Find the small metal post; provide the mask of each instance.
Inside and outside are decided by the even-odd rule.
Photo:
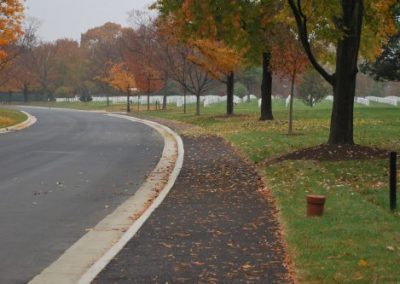
[[[392,211],[396,210],[397,206],[397,158],[397,153],[395,152],[391,152],[390,155],[390,208]]]

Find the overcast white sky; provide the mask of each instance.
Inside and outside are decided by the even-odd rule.
[[[115,22],[123,25],[127,25],[127,13],[133,9],[141,10],[145,10],[150,4],[154,2],[153,0],[27,0],[25,4],[27,8],[26,14],[42,20],[42,25],[39,34],[42,40],[50,41],[62,38],[70,38],[80,40],[80,35],[89,29],[103,24],[107,22]]]

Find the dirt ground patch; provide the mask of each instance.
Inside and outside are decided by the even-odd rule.
[[[265,165],[278,163],[285,160],[306,160],[329,161],[359,160],[377,159],[384,158],[388,156],[389,151],[384,149],[377,148],[358,145],[334,145],[323,144],[316,146],[299,150],[279,157],[274,159],[265,161]]]

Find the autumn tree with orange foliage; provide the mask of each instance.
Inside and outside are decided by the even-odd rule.
[[[0,88],[9,92],[11,101],[12,92],[16,90],[16,82],[12,73],[13,68],[12,61],[17,57],[17,53],[13,45],[22,37],[23,33],[22,28],[22,24],[24,8],[22,2],[19,0],[0,0]]]
[[[180,86],[183,92],[183,110],[186,114],[186,97],[188,92],[196,97],[196,115],[200,115],[201,96],[203,95],[213,87],[214,80],[210,75],[210,73],[206,71],[197,64],[192,63],[194,58],[200,58],[201,54],[190,45],[181,41],[180,38],[180,32],[178,28],[174,26],[174,21],[167,21],[159,19],[157,23],[157,31],[160,56],[159,65],[170,78]]]
[[[7,72],[12,79],[9,83],[10,89],[22,90],[24,102],[28,102],[29,98],[28,99],[29,92],[33,89],[39,89],[39,84],[38,77],[35,71],[37,63],[34,56],[34,50],[39,44],[37,33],[41,22],[34,18],[29,18],[25,20],[23,37],[15,44],[13,46],[13,51],[16,55],[15,59],[11,63],[11,65]]]
[[[270,71],[271,48],[273,41],[274,34],[280,32],[275,30],[275,16],[280,7],[279,2],[275,0],[267,1],[233,1],[229,0],[221,1],[206,0],[200,1],[187,0],[177,1],[159,0],[151,7],[159,11],[161,19],[166,22],[173,22],[174,29],[178,29],[180,38],[184,43],[191,39],[210,39],[218,42],[222,41],[235,52],[239,54],[244,54],[246,65],[257,66],[262,62],[263,70],[263,80],[261,88],[261,95],[262,99],[260,120],[273,120],[272,107],[272,74]]]
[[[112,66],[105,77],[99,77],[98,80],[99,80],[110,85],[110,86],[127,95],[127,112],[130,113],[130,100],[131,92],[135,89],[137,89],[137,85],[136,80],[133,74],[124,63],[120,63]]]
[[[126,29],[121,40],[122,44],[122,55],[124,60],[135,75],[136,81],[139,89],[145,93],[147,97],[147,110],[150,110],[150,98],[151,94],[158,91],[164,87],[168,77],[159,67],[159,53],[156,30],[154,26],[152,17],[146,13],[141,11],[134,10],[130,12],[129,20],[132,24],[132,28]],[[166,108],[166,96],[163,104]]]
[[[56,41],[57,51],[54,61],[54,66],[52,71],[55,73],[54,82],[55,90],[59,89],[68,91],[68,98],[78,93],[84,95],[87,82],[92,80],[91,63],[84,49],[80,48],[79,44],[77,41],[66,39]]]
[[[237,44],[237,36],[234,34],[229,21],[237,22],[234,18],[226,17],[217,11],[223,12],[219,8],[220,3],[211,3],[211,1],[204,1],[197,3],[190,1],[184,1],[178,5],[170,5],[170,2],[161,0],[156,2],[152,7],[161,11],[160,24],[167,25],[170,27],[166,32],[173,34],[177,41],[198,51],[188,59],[202,68],[213,77],[226,85],[227,101],[227,115],[232,115],[234,110],[233,94],[234,90],[235,72],[244,65],[243,53],[246,51],[245,45],[241,45]],[[230,5],[223,6],[230,11]],[[223,18],[224,23],[216,19]],[[237,6],[234,2],[230,4]]]
[[[22,24],[24,8],[22,2],[19,0],[0,0],[0,63],[0,69],[8,59],[8,54],[6,50],[6,47],[14,43],[21,37],[23,33],[21,24]]]
[[[111,66],[121,61],[121,55],[119,47],[119,42],[125,29],[121,25],[109,22],[101,26],[90,29],[81,35],[81,47],[87,52],[87,56],[89,57],[93,64],[93,70],[96,76],[104,76],[108,71]]]
[[[116,64],[122,61],[120,46],[120,41],[125,29],[125,28],[118,24],[108,22],[101,26],[90,29],[81,35],[81,47],[86,54],[86,56],[90,62],[88,67],[93,78],[100,77],[106,77],[110,69]],[[103,91],[107,92],[108,84],[102,84]],[[107,96],[107,104],[109,104],[108,95]]]
[[[299,42],[296,38],[297,34],[296,36],[292,31],[282,32],[281,36],[280,41],[273,46],[271,50],[272,57],[271,62],[271,68],[273,72],[282,78],[290,79],[291,85],[290,92],[289,115],[289,122],[288,133],[289,135],[293,134],[293,105],[295,93],[295,84],[298,79],[298,75],[303,73],[309,65],[308,63],[308,59],[302,49]]]
[[[150,110],[150,98],[151,94],[161,89],[164,85],[161,72],[155,67],[156,63],[155,51],[154,42],[145,37],[150,36],[147,32],[143,32],[139,35],[137,31],[130,29],[125,32],[123,37],[122,54],[124,61],[135,76],[138,88],[142,92],[146,94],[147,98],[147,110]]]
[[[40,92],[49,101],[55,100],[53,93],[55,85],[54,84],[56,78],[55,65],[58,48],[57,43],[42,43],[33,49],[33,58],[34,62],[33,67],[33,71],[38,80]]]
[[[192,40],[189,40],[188,44],[200,52],[189,56],[189,60],[202,68],[214,78],[227,85],[227,115],[232,115],[234,112],[234,94],[235,72],[243,65],[243,59],[241,55],[228,46],[224,42],[208,39],[196,39]]]

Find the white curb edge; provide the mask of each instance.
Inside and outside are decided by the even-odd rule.
[[[125,118],[136,122],[140,122],[156,129],[159,127],[168,132],[176,139],[178,154],[175,166],[165,187],[154,201],[134,224],[129,229],[119,241],[100,259],[84,274],[78,282],[80,284],[90,284],[95,278],[106,266],[123,248],[134,236],[152,214],[161,204],[169,193],[173,186],[183,166],[184,150],[183,142],[180,136],[169,128],[161,124],[149,121],[121,115],[109,115],[111,116]]]
[[[37,118],[27,112],[23,111],[19,111],[21,112],[27,116],[27,119],[23,122],[16,125],[4,128],[0,128],[0,134],[3,134],[11,132],[19,131],[30,127],[36,123],[37,122]]]
[[[153,128],[163,136],[165,142],[162,157],[156,167],[136,193],[100,222],[67,250],[66,250],[62,256],[29,282],[31,284],[63,283],[68,284],[76,283],[83,284],[91,283],[95,278],[120,251],[138,231],[152,214],[160,205],[166,197],[172,188],[182,168],[184,156],[184,149],[182,140],[180,136],[169,128],[165,126],[155,122],[117,114],[105,114],[109,116],[125,119],[147,125]],[[163,188],[156,189],[160,184]],[[134,219],[128,220],[132,217],[138,215]],[[172,171],[169,170],[173,167]]]

